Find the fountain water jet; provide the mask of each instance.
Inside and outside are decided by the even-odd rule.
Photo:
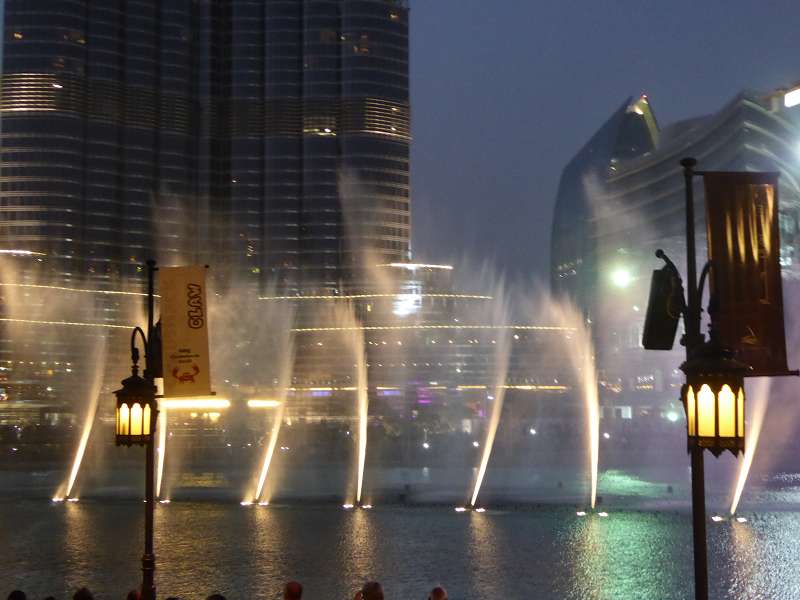
[[[240,489],[242,506],[265,505],[271,475],[274,480],[274,452],[283,420],[287,395],[290,387],[294,360],[294,341],[291,331],[296,315],[291,301],[262,302],[244,282],[220,280],[212,281],[214,288],[209,296],[209,327],[212,368],[218,382],[220,394],[230,394],[231,401],[218,396],[199,399],[207,408],[230,409],[232,421],[245,415],[238,412],[239,408],[257,409],[257,414],[263,415],[262,409],[274,409],[272,426],[265,427],[262,438],[267,440],[267,446]],[[264,298],[277,298],[276,283],[272,280],[263,290]],[[245,399],[242,395],[245,390],[260,397]],[[171,451],[170,467],[173,468],[175,452]]]
[[[493,401],[486,437],[484,441],[482,454],[469,505],[470,508],[475,508],[478,496],[485,476],[501,417],[506,387],[506,379],[509,365],[510,353],[510,329],[502,329],[494,347],[494,358],[493,362],[494,376],[494,383]],[[509,309],[502,286],[498,286],[498,291],[494,311],[493,319],[495,323],[502,324],[506,323]]]
[[[265,454],[255,492],[253,495],[254,500],[260,504],[267,501],[262,500],[262,496],[277,442],[283,420],[285,404],[285,397],[276,408],[267,449]]]
[[[557,325],[571,329],[576,348],[576,352],[569,352],[571,367],[581,385],[581,393],[585,410],[588,448],[590,487],[590,506],[593,511],[596,506],[598,482],[600,425],[598,381],[595,363],[591,330],[577,308],[564,297],[558,300],[552,299],[544,302]]]
[[[367,432],[369,401],[367,383],[367,370],[363,334],[357,336],[356,358],[357,393],[358,423],[358,463],[356,497],[356,504],[360,506],[362,501],[363,486],[367,444]]]
[[[93,427],[98,408],[100,394],[104,373],[106,345],[106,337],[101,337],[96,344],[91,363],[100,367],[94,369],[91,382],[88,391],[88,405],[82,430],[67,480],[60,485],[54,497],[58,499],[68,499],[72,498],[74,487],[78,476]]]
[[[160,409],[158,418],[159,422],[157,423],[159,436],[157,450],[157,467],[156,490],[156,497],[164,501],[168,502],[169,498],[163,498],[161,493],[165,461],[167,436],[167,429],[168,417],[167,408],[162,406]]]
[[[349,357],[354,362],[350,363],[354,371],[356,385],[352,389],[355,393],[355,416],[357,420],[357,425],[355,429],[355,443],[357,444],[354,463],[355,489],[352,493],[349,485],[343,505],[347,509],[351,505],[363,509],[365,472],[368,435],[369,403],[368,386],[368,371],[365,336],[361,321],[356,317],[354,305],[349,304],[338,304],[333,307],[330,316],[323,317],[332,319],[342,332],[343,354]]]
[[[590,467],[591,485],[590,506],[594,510],[596,505],[598,476],[599,454],[599,404],[596,369],[590,347],[586,347],[583,369],[584,376],[583,383],[583,392],[587,415],[587,422],[590,453]]]
[[[752,399],[749,403],[752,409],[746,448],[744,455],[740,460],[737,480],[730,509],[731,518],[735,515],[745,486],[757,447],[767,408],[770,386],[770,378],[762,378],[755,382]]]

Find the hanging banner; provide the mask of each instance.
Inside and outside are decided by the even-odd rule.
[[[778,173],[732,172],[704,172],[708,256],[712,263],[710,278],[711,293],[716,305],[712,320],[723,346],[735,351],[737,359],[753,368],[746,375],[753,377],[788,374],[784,327],[778,215]]]
[[[159,279],[161,296],[160,307],[160,317],[162,329],[162,354],[164,385],[164,396],[169,397],[206,396],[211,394],[206,292],[206,268],[201,266],[159,268]]]

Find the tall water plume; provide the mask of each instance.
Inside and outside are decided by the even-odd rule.
[[[353,413],[350,418],[355,420],[355,428],[353,460],[351,472],[353,478],[347,488],[345,498],[345,505],[362,504],[365,498],[365,470],[367,453],[369,416],[368,369],[363,325],[355,313],[355,308],[352,303],[337,303],[321,310],[319,316],[321,320],[333,325],[334,335],[319,344],[325,344],[325,351],[331,361],[335,362],[342,373],[348,372],[353,375],[344,376],[343,381],[351,382],[343,386],[340,391],[354,393]]]
[[[274,285],[267,285],[262,300],[252,287],[243,282],[233,282],[233,284],[212,292],[209,298],[209,316],[212,372],[214,386],[220,397],[231,397],[233,405],[230,410],[249,410],[260,416],[268,411],[263,421],[247,417],[246,421],[266,424],[263,436],[265,443],[264,452],[244,485],[243,502],[263,501],[274,487],[274,452],[287,411],[288,392],[291,385],[294,350],[292,330],[294,311],[290,302],[274,299],[277,295]]]
[[[252,496],[254,502],[269,502],[268,494],[274,490],[274,486],[270,489],[266,488],[276,446],[279,438],[287,407],[288,391],[291,381],[292,367],[294,355],[292,337],[286,333],[284,344],[284,352],[281,357],[283,363],[279,368],[279,375],[274,398],[278,403],[272,415],[272,424],[270,429],[269,438],[262,461],[255,490]]]
[[[355,336],[354,345],[354,352],[356,363],[356,394],[358,421],[358,454],[356,500],[357,505],[362,503],[365,464],[366,460],[368,427],[369,408],[368,383],[366,357],[364,349],[364,338],[363,333]]]
[[[353,369],[355,381],[355,389],[356,447],[354,468],[355,472],[355,489],[353,493],[355,504],[362,504],[364,494],[364,477],[367,452],[369,408],[368,381],[368,370],[363,328],[361,323],[356,316],[353,305],[337,305],[334,309],[336,322],[342,330],[343,341],[353,361]],[[348,504],[354,503],[348,500]]]
[[[486,434],[483,444],[480,460],[469,503],[469,507],[475,507],[485,477],[502,414],[511,347],[511,331],[507,328],[501,328],[494,334],[496,338],[493,343],[492,378],[491,412],[486,427]],[[505,291],[502,281],[495,286],[495,298],[491,306],[491,325],[503,326],[508,323],[509,312],[508,296]]]
[[[587,458],[590,487],[589,499],[592,510],[596,505],[598,480],[600,424],[598,382],[594,356],[594,350],[591,330],[577,307],[566,298],[546,298],[541,301],[546,308],[551,323],[572,330],[568,334],[574,347],[566,353],[570,361],[570,366],[580,387],[580,393],[584,407],[588,451]]]
[[[157,423],[158,439],[158,443],[156,451],[157,464],[156,483],[156,487],[155,494],[157,499],[167,499],[162,494],[162,489],[164,470],[166,455],[166,450],[168,426],[168,409],[164,406],[160,407]]]
[[[748,477],[757,448],[767,409],[769,395],[771,387],[769,378],[760,378],[754,382],[752,393],[748,395],[748,404],[750,408],[750,418],[747,424],[745,454],[739,461],[739,468],[730,509],[730,514],[735,516]]]
[[[5,354],[13,359],[15,377],[24,379],[28,370],[32,379],[47,378],[40,386],[50,402],[64,406],[61,412],[73,414],[79,432],[66,475],[54,494],[55,500],[76,495],[81,470],[90,442],[99,406],[101,391],[108,375],[107,362],[108,349],[131,323],[131,306],[138,303],[140,296],[128,290],[103,288],[89,273],[84,277],[66,273],[55,277],[46,257],[23,255],[3,258],[0,268],[0,282],[2,286]]]
[[[81,434],[69,474],[67,480],[62,484],[63,494],[57,492],[56,497],[72,498],[76,482],[95,421],[99,403],[101,387],[103,383],[106,352],[106,336],[97,338],[92,356],[91,364],[97,366],[91,372],[90,382],[86,391],[86,400],[87,404]]]

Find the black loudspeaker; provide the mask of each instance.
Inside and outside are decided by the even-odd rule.
[[[683,291],[680,279],[667,267],[653,271],[649,297],[643,332],[642,344],[646,350],[672,350],[679,320],[683,304]]]

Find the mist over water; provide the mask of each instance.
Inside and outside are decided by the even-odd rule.
[[[557,299],[543,295],[540,301],[545,306],[545,312],[552,323],[570,329],[565,337],[573,342],[572,349],[567,354],[574,379],[578,388],[577,392],[583,400],[584,408],[584,420],[585,442],[587,450],[587,476],[589,484],[588,502],[591,509],[596,508],[599,466],[599,450],[600,428],[598,379],[595,363],[594,345],[590,328],[585,319],[577,308],[565,298]]]

